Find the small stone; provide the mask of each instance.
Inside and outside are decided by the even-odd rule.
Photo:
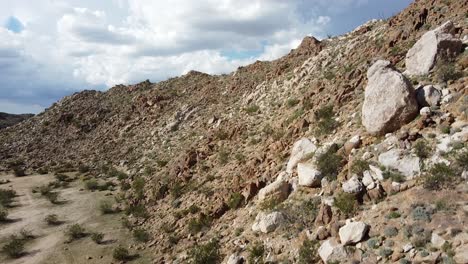
[[[344,226],[339,229],[339,233],[340,239],[343,245],[354,244],[360,242],[366,234],[368,230],[368,225],[362,222],[349,222]]]
[[[420,115],[423,116],[427,117],[431,115],[431,109],[428,107],[422,107],[424,108],[420,109]]]

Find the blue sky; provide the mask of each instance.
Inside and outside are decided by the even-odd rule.
[[[259,60],[272,60],[284,55],[297,46],[304,36],[311,35],[321,38],[345,33],[373,18],[385,18],[395,14],[412,2],[408,0],[202,0],[195,1],[187,0],[160,1],[156,0],[109,0],[105,1],[85,0],[0,0],[0,112],[22,113],[27,112],[38,113],[62,97],[84,89],[104,90],[114,85],[134,83],[149,79],[154,82],[186,73],[192,69],[214,74],[230,72],[240,66]]]

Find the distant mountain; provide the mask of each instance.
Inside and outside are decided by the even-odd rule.
[[[10,114],[2,112],[0,112],[0,129],[3,129],[12,126],[21,122],[35,115],[33,114]]]

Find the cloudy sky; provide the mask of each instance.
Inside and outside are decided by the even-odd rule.
[[[149,79],[154,82],[185,73],[192,69],[214,74],[230,72],[240,65],[248,64],[258,59],[263,60],[275,59],[287,53],[298,45],[304,36],[311,35],[321,38],[344,33],[372,18],[384,18],[395,14],[408,5],[411,0],[195,0],[0,0],[0,112],[22,113],[27,112],[37,113],[62,97],[83,89],[95,89],[104,90],[114,85],[134,83]]]

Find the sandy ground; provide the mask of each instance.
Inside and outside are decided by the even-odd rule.
[[[1,189],[13,188],[19,196],[15,198],[14,207],[9,210],[9,218],[11,222],[0,225],[0,246],[13,234],[18,234],[23,229],[31,231],[37,238],[26,244],[26,254],[18,259],[7,259],[4,255],[0,256],[0,263],[11,264],[29,264],[42,263],[53,264],[76,263],[118,263],[112,259],[112,251],[118,244],[125,245],[135,244],[129,232],[121,226],[121,214],[103,215],[99,210],[100,201],[107,199],[112,202],[113,198],[109,191],[99,192],[93,192],[86,190],[80,190],[84,184],[79,180],[71,183],[70,187],[57,189],[60,194],[58,199],[64,203],[55,206],[37,193],[33,194],[31,190],[35,187],[46,184],[54,179],[52,175],[34,175],[23,177],[15,177],[8,175],[0,175],[1,179],[9,179],[11,183],[0,185]],[[79,222],[88,232],[99,232],[104,233],[104,243],[99,245],[95,243],[88,237],[69,243],[65,243],[66,239],[64,232],[68,226]],[[43,219],[49,214],[57,214],[60,220],[65,221],[60,226],[48,226]],[[141,256],[131,263],[151,263],[149,254],[141,251],[137,252],[130,250],[131,253],[137,253]]]

